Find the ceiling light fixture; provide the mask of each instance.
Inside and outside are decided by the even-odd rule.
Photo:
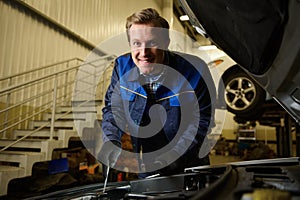
[[[188,15],[183,15],[178,18],[182,21],[188,21],[189,19]]]

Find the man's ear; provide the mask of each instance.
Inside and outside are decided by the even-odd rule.
[[[130,41],[129,30],[126,30],[126,34],[128,43],[130,44]]]
[[[170,44],[170,38],[168,38],[164,40],[163,43],[163,49],[166,50],[167,50]]]

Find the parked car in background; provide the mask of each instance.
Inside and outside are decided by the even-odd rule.
[[[262,108],[265,101],[267,100],[268,96],[264,89],[249,76],[246,71],[242,68],[234,61],[224,52],[219,49],[214,45],[207,46],[201,46],[196,50],[192,52],[197,55],[206,61],[212,73],[218,92],[218,107],[227,110],[235,115],[238,121],[251,121],[259,118],[262,114],[263,109]]]

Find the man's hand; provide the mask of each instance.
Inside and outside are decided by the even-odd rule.
[[[114,167],[117,161],[122,149],[121,150],[121,145],[119,142],[115,141],[109,141],[104,143],[100,151],[97,156],[97,159],[101,162],[107,166],[112,167]]]

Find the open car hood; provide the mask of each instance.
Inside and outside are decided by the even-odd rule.
[[[300,74],[299,70],[300,60],[299,52],[300,40],[300,2],[296,0],[247,0],[243,1],[231,0],[179,0],[184,10],[189,17],[190,21],[199,33],[211,39],[216,45],[230,56],[237,63],[280,104],[284,107],[287,112],[295,119],[298,125],[300,120]]]
[[[146,199],[164,200],[183,199],[214,199],[218,200],[253,199],[257,199],[254,197],[269,197],[269,199],[298,199],[300,187],[300,172],[299,157],[292,158],[270,159],[262,160],[248,161],[232,163],[212,167],[210,166],[201,166],[186,169],[185,173],[169,176],[163,176],[152,178],[121,182],[113,182],[109,183],[104,194],[103,184],[95,184],[68,189],[31,197],[24,200],[42,200],[46,199],[69,200],[83,200],[125,199],[129,200]]]

